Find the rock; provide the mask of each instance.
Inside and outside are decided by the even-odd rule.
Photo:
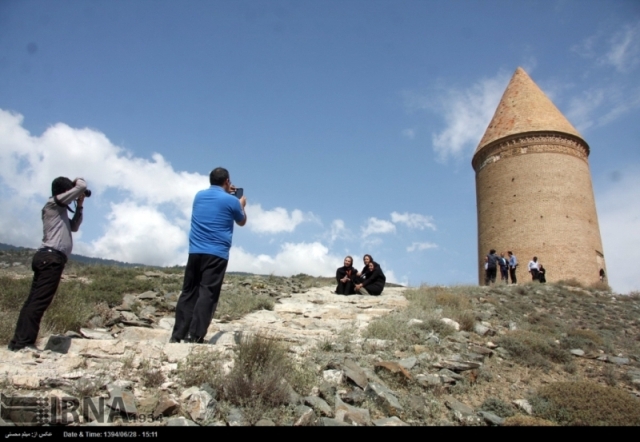
[[[254,425],[257,427],[272,427],[277,425],[272,421],[268,419],[261,419]]]
[[[371,419],[369,410],[361,408],[354,407],[343,402],[337,394],[335,400],[335,409],[336,419],[359,426],[367,426],[371,425]]]
[[[351,391],[341,396],[342,401],[348,404],[361,404],[366,398],[363,390],[356,387]]]
[[[244,416],[241,410],[237,408],[231,408],[227,415],[227,422],[229,426],[246,426]]]
[[[416,381],[424,387],[434,387],[442,385],[442,381],[441,376],[434,374],[421,374],[416,376]]]
[[[424,321],[417,319],[410,319],[407,324],[408,326],[412,326],[419,325],[424,323]]]
[[[384,369],[390,372],[395,374],[399,373],[403,375],[407,379],[411,380],[412,379],[411,375],[403,366],[396,362],[390,361],[382,361],[377,363],[373,365],[376,369],[376,370],[380,369]]]
[[[314,411],[309,407],[302,405],[300,405],[295,408],[294,412],[297,417],[297,419],[293,425],[294,426],[308,426],[313,425],[316,418]]]
[[[533,413],[532,407],[530,403],[525,399],[517,399],[519,400],[514,400],[512,403],[521,410],[526,412],[527,414],[532,415]]]
[[[335,419],[326,417],[322,417],[319,421],[319,423],[323,426],[351,426],[353,425],[347,423],[341,422]]]
[[[486,326],[479,323],[475,323],[474,326],[474,332],[479,335],[481,336],[485,336],[490,330],[490,328]]]
[[[500,426],[504,423],[504,419],[501,418],[493,413],[486,411],[482,410],[478,412],[478,415],[483,418],[486,422],[492,425]]]
[[[176,418],[171,418],[167,420],[166,426],[199,426],[198,424],[181,416]]]
[[[167,394],[162,394],[155,409],[153,413],[153,418],[156,419],[171,416],[176,413],[180,406],[178,402],[174,398]]]
[[[107,388],[109,392],[110,396],[109,400],[106,402],[108,407],[122,415],[131,416],[136,416],[138,413],[135,403],[135,397],[131,392],[124,390],[119,387],[110,384]]]
[[[583,350],[579,349],[571,349],[570,352],[573,355],[581,357],[585,355],[585,353]]]
[[[403,411],[403,408],[394,394],[386,387],[375,382],[370,382],[365,389],[365,393],[375,401],[388,415],[397,416]]]
[[[617,365],[628,365],[630,362],[629,358],[619,357],[609,356],[608,358],[608,362],[613,363]]]
[[[452,327],[457,331],[461,330],[460,329],[460,327],[459,323],[449,318],[441,318],[441,321],[446,324]]]
[[[445,405],[452,410],[461,413],[463,417],[471,416],[475,415],[474,409],[471,407],[461,402],[450,396],[445,397]]]
[[[148,291],[141,294],[137,295],[136,299],[143,300],[153,300],[160,296],[162,296],[158,293],[153,291]]]
[[[417,359],[414,355],[410,357],[406,358],[400,360],[399,363],[401,366],[408,370],[411,370],[417,363]]]
[[[397,417],[393,416],[388,418],[377,419],[373,421],[373,425],[378,426],[408,426],[410,425],[406,423],[401,420]]]
[[[323,371],[323,379],[327,382],[334,385],[338,385],[342,383],[343,373],[342,371],[338,370],[327,370]]]
[[[210,419],[214,414],[217,403],[207,391],[201,390],[195,387],[195,392],[191,387],[181,395],[181,400],[183,398],[184,408],[193,421],[200,422]]]
[[[326,401],[318,397],[314,396],[308,396],[304,398],[304,402],[322,415],[330,417],[332,414],[331,408]]]
[[[103,340],[112,340],[114,339],[112,335],[110,333],[98,331],[90,329],[84,328],[80,328],[80,332],[83,337],[88,339]]]
[[[71,337],[65,336],[53,335],[49,337],[49,338],[45,346],[44,350],[49,350],[58,353],[64,354],[68,353],[69,349],[71,345]]]
[[[368,383],[367,375],[365,373],[359,365],[353,361],[349,359],[345,359],[344,363],[342,364],[342,368],[345,376],[352,381],[359,387],[364,390]]]

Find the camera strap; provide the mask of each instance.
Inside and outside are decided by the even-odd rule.
[[[60,201],[55,194],[53,197],[54,201],[58,206],[65,207],[69,212],[74,213],[75,213],[74,210],[71,209],[69,205],[66,205],[61,202]]]

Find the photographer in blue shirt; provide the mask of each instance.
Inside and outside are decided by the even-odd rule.
[[[207,331],[216,309],[228,262],[233,233],[234,222],[240,226],[244,226],[248,220],[245,211],[246,200],[244,196],[237,198],[231,194],[237,189],[231,183],[229,172],[223,168],[216,168],[210,174],[210,188],[198,192],[194,198],[189,239],[189,255],[185,273],[182,292],[176,307],[175,323],[170,342],[203,343]]]

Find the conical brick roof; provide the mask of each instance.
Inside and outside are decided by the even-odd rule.
[[[538,131],[555,131],[570,134],[582,138],[578,132],[522,68],[518,66],[503,95],[494,115],[477,148],[476,153],[480,151],[483,147],[499,139],[515,134]]]

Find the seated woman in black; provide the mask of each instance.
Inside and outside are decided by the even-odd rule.
[[[384,288],[386,278],[380,266],[373,261],[370,261],[367,267],[367,272],[362,274],[364,278],[361,283],[360,283],[355,286],[355,291],[360,294],[377,296],[381,294]]]
[[[374,261],[371,255],[367,254],[365,254],[363,258],[364,264],[362,271],[357,273],[358,280],[357,278],[356,282],[362,282],[362,280],[365,276],[368,271],[368,266],[370,262],[374,262],[374,265],[378,265]]]
[[[352,256],[347,256],[344,260],[344,266],[337,269],[336,276],[337,284],[338,284],[335,292],[336,294],[345,295],[355,294],[354,287],[355,283],[354,280],[357,274],[357,270],[352,266],[353,260]]]

